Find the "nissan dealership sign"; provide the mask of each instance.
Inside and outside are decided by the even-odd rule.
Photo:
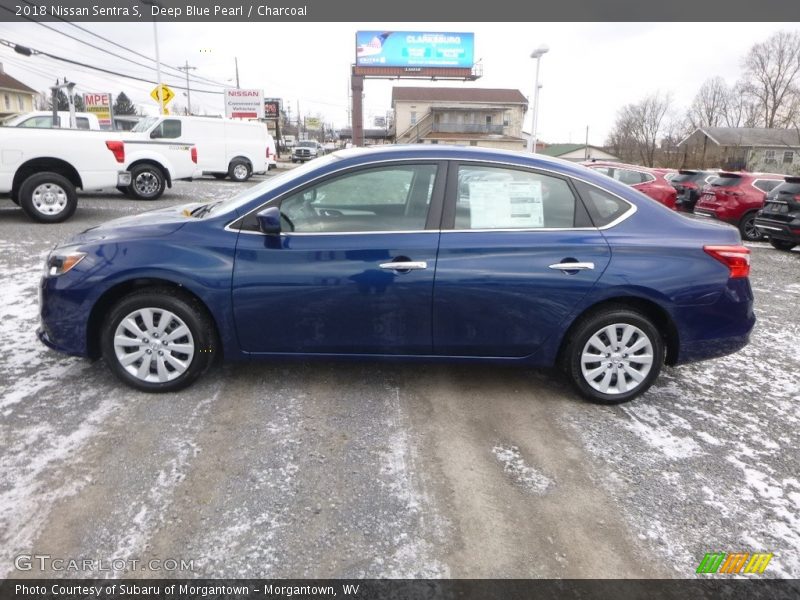
[[[264,119],[264,95],[263,90],[244,89],[232,88],[226,88],[224,92],[225,112],[226,117],[231,118],[256,119]]]

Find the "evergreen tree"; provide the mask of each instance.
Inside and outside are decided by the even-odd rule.
[[[76,112],[85,112],[85,104],[83,98],[81,94],[74,94],[73,100]]]
[[[120,92],[117,97],[113,105],[113,114],[118,116],[121,115],[136,115],[137,113],[135,106],[124,92]]]

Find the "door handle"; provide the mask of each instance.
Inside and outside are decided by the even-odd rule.
[[[595,264],[592,262],[563,262],[549,265],[550,269],[566,271],[591,270],[595,269]]]
[[[396,262],[392,262],[382,263],[378,266],[382,269],[400,271],[409,271],[414,270],[427,269],[427,262],[423,261],[398,261]]]

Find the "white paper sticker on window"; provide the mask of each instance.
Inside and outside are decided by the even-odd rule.
[[[472,229],[507,228],[540,228],[544,226],[543,219],[542,190],[541,181],[476,181],[469,183],[469,200]]]

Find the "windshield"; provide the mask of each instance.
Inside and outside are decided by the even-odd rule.
[[[132,132],[145,132],[151,128],[158,120],[158,117],[146,117],[141,120],[133,127]]]
[[[302,141],[298,143],[299,146],[304,147],[314,147],[316,146],[316,142],[308,141]]]
[[[268,193],[293,180],[341,159],[334,153],[316,159],[301,166],[287,171],[279,175],[275,176],[228,199],[215,204],[209,211],[215,216],[235,211],[247,203]]]

